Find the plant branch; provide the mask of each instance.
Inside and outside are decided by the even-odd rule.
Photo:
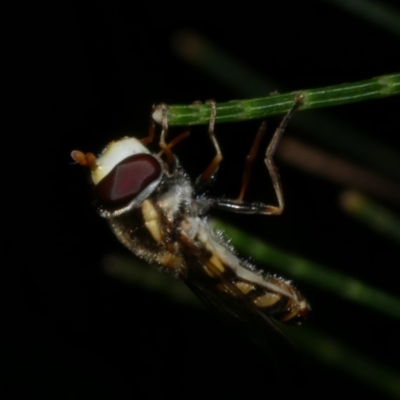
[[[303,101],[299,109],[309,109],[333,106],[392,96],[400,94],[400,73],[373,78],[367,80],[314,89],[300,90],[284,94],[272,94],[266,97],[242,100],[235,100],[223,103],[217,103],[216,123],[241,121],[264,118],[268,116],[285,113],[292,107],[296,96],[303,96]],[[171,126],[208,124],[210,117],[210,104],[192,104],[190,105],[167,105],[168,124]],[[152,115],[156,123],[161,123],[162,117],[161,105],[157,105]]]

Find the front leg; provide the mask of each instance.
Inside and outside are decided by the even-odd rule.
[[[206,169],[199,175],[195,182],[195,189],[198,193],[206,186],[211,183],[217,172],[220,164],[222,162],[223,158],[217,138],[216,139],[214,128],[215,128],[216,108],[216,104],[214,100],[209,100],[205,103],[210,104],[210,118],[208,130],[208,134],[216,152],[216,153],[213,159]]]

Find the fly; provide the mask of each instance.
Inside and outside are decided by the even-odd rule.
[[[243,200],[247,187],[253,162],[266,129],[265,122],[261,125],[246,160],[239,197],[235,199],[212,199],[204,196],[204,187],[214,179],[223,157],[214,130],[216,111],[215,102],[209,101],[211,114],[208,133],[216,153],[212,161],[193,184],[172,151],[173,147],[188,136],[188,131],[167,142],[168,125],[166,107],[161,105],[162,123],[158,154],[151,153],[146,146],[154,140],[155,124],[151,125],[148,136],[142,139],[127,137],[111,142],[97,158],[92,153],[72,152],[71,156],[77,163],[90,167],[98,209],[101,216],[107,219],[115,235],[134,254],[163,271],[180,278],[205,302],[245,323],[254,322],[275,326],[273,320],[301,322],[306,316],[310,308],[308,303],[299,291],[287,280],[267,273],[239,257],[220,232],[215,232],[208,223],[206,215],[212,207],[238,213],[272,215],[282,214],[284,203],[280,180],[272,158],[280,138],[292,116],[301,103],[299,96],[276,130],[265,154],[265,162],[270,174],[279,205],[247,202]]]

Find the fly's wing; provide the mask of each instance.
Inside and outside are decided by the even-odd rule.
[[[181,277],[191,290],[206,304],[224,319],[237,324],[239,329],[255,343],[257,347],[263,349],[268,361],[265,365],[265,371],[271,381],[282,382],[285,386],[289,381],[291,386],[297,388],[301,391],[309,386],[309,376],[306,365],[305,357],[298,347],[285,335],[274,320],[263,312],[245,296],[229,278],[221,272],[217,265],[213,263],[208,255],[192,243],[185,239],[182,244],[189,251],[185,254],[186,268],[186,276]],[[243,358],[247,360],[247,354],[243,354]],[[263,352],[257,354],[263,358]]]

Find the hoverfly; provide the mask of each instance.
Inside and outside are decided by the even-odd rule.
[[[226,242],[221,233],[215,232],[208,223],[206,215],[210,209],[215,207],[237,213],[273,215],[279,215],[283,211],[284,203],[279,177],[272,158],[280,138],[293,114],[302,101],[300,96],[277,128],[265,153],[265,162],[270,174],[278,201],[278,206],[243,201],[250,175],[252,164],[266,129],[265,122],[260,127],[246,161],[239,198],[235,200],[204,197],[204,187],[213,181],[223,157],[214,130],[216,111],[215,102],[209,101],[211,112],[208,133],[216,153],[212,161],[193,184],[171,149],[188,136],[188,131],[167,143],[168,123],[166,105],[158,106],[162,114],[162,128],[159,142],[160,150],[159,154],[151,153],[146,146],[154,140],[155,122],[151,125],[148,136],[142,139],[127,137],[111,142],[97,158],[92,153],[72,152],[71,156],[77,163],[90,167],[95,190],[96,201],[100,215],[107,219],[115,235],[134,254],[163,271],[180,278],[205,302],[245,323],[254,321],[275,326],[270,317],[282,321],[302,321],[309,311],[309,304],[291,282],[267,273],[238,257],[234,249]]]

